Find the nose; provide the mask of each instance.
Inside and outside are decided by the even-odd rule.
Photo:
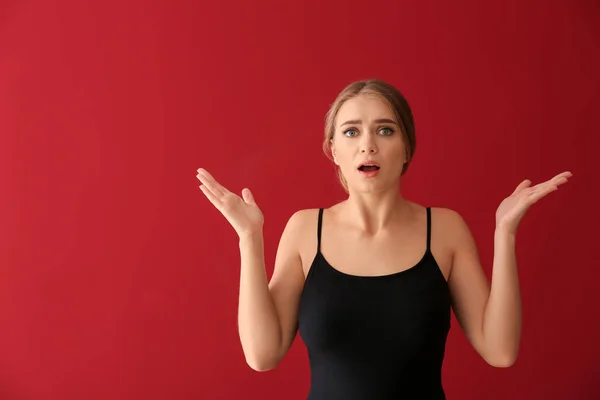
[[[372,134],[366,134],[362,136],[360,146],[360,152],[364,154],[366,153],[368,154],[372,154],[377,153],[378,150],[375,141]]]

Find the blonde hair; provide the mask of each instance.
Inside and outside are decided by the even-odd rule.
[[[401,173],[402,176],[408,168],[414,154],[416,146],[415,130],[413,114],[405,97],[393,86],[381,80],[375,79],[352,82],[340,92],[328,111],[325,120],[325,136],[323,144],[323,150],[328,158],[333,161],[331,146],[335,131],[335,121],[340,108],[347,101],[361,94],[374,94],[379,96],[385,100],[391,108],[400,127],[401,132],[406,149],[406,162],[403,166]],[[348,189],[347,183],[339,167],[336,168],[341,185],[347,193]]]

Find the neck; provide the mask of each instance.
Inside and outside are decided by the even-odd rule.
[[[382,230],[386,229],[389,225],[398,220],[405,211],[408,205],[408,201],[404,198],[396,186],[392,190],[388,190],[381,192],[362,192],[356,193],[350,192],[349,196],[345,203],[345,206],[349,212],[354,223],[367,233],[374,234]]]

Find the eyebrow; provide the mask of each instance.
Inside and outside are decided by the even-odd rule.
[[[378,123],[386,123],[398,125],[399,124],[395,121],[390,119],[378,119],[373,122]],[[348,125],[361,124],[362,122],[362,120],[350,120],[341,124],[340,126]]]

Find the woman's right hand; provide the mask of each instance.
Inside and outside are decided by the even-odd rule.
[[[206,170],[199,168],[197,176],[201,183],[200,188],[212,204],[221,212],[237,233],[239,237],[261,233],[264,220],[263,214],[257,206],[250,190],[246,188],[242,190],[242,197],[231,192],[218,183]]]

